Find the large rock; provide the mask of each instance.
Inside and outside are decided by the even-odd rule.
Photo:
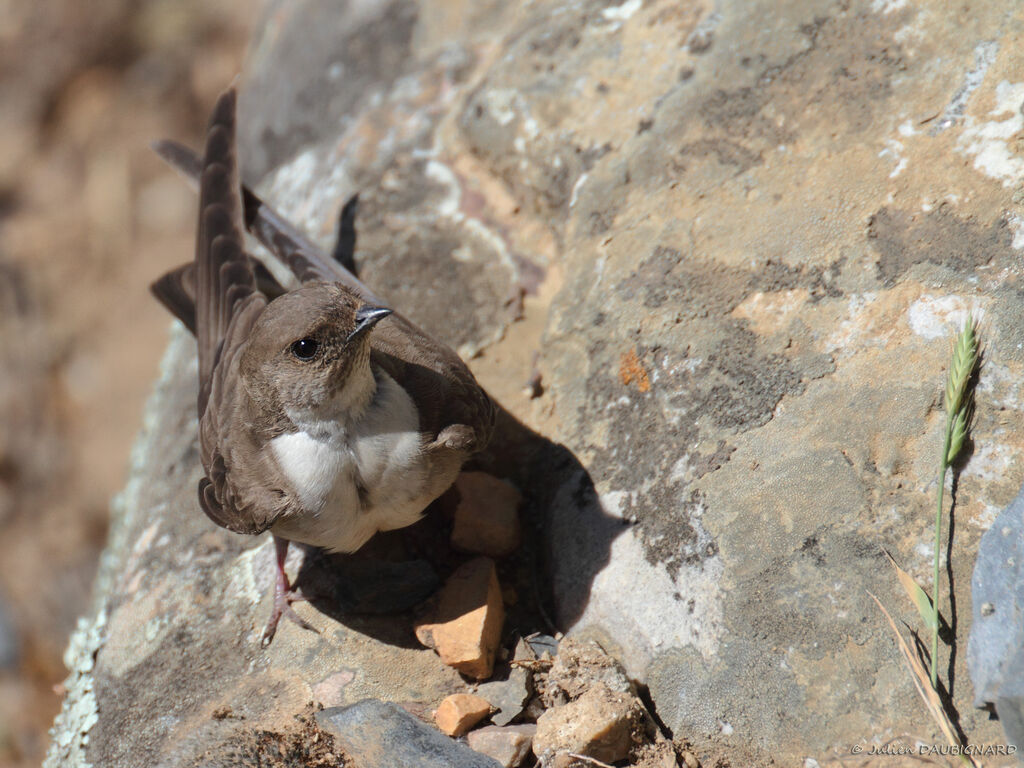
[[[335,737],[357,768],[500,768],[496,761],[448,738],[394,704],[373,700],[366,700],[347,707],[327,709],[317,714],[316,718],[321,727]]]
[[[1021,572],[1024,561],[1024,489],[1000,515],[981,539],[972,580],[972,623],[968,647],[967,663],[975,690],[975,705],[980,706],[992,705],[1003,723],[1008,743],[1020,748],[1024,743],[1024,577]]]
[[[971,451],[959,471],[951,568],[953,600],[941,598],[959,649],[939,660],[970,743],[1000,742],[999,725],[976,711],[965,665],[970,573],[979,537],[1022,484],[1024,341],[1020,249],[1024,248],[1023,83],[1015,66],[1024,21],[1009,0],[938,12],[902,2],[600,0],[531,3],[296,0],[272,3],[242,82],[246,175],[320,243],[330,244],[337,210],[353,191],[362,194],[357,259],[367,280],[428,329],[475,357],[472,368],[505,408],[498,440],[479,465],[521,488],[538,571],[563,629],[598,640],[647,685],[659,719],[702,754],[725,754],[733,764],[795,764],[910,734],[942,741],[927,720],[887,625],[867,591],[914,627],[918,621],[881,552],[886,549],[923,584],[929,582],[936,460],[942,426],[940,395],[952,334],[970,311],[983,318],[985,351]],[[344,626],[310,612],[326,633],[319,637],[287,628],[266,654],[253,643],[267,604],[255,610],[269,548],[212,528],[196,509],[192,344],[177,336],[112,534],[93,617],[75,639],[75,671],[54,751],[100,765],[181,764],[245,727],[282,721],[310,698],[341,705],[366,696],[434,702],[457,684],[431,653],[402,645],[387,624]],[[244,722],[208,717],[228,699],[249,701]],[[544,395],[530,401],[520,390],[537,371]]]

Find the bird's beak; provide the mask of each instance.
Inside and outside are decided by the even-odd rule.
[[[369,305],[364,305],[355,313],[356,327],[350,334],[347,341],[350,343],[364,336],[382,319],[392,314],[392,310],[384,307]]]

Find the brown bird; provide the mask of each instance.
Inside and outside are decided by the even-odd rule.
[[[274,608],[263,638],[269,644],[282,614],[310,629],[290,608],[295,596],[282,567],[290,540],[340,552],[355,552],[375,533],[416,523],[425,508],[452,484],[466,458],[487,445],[494,426],[494,405],[456,353],[390,309],[337,260],[327,257],[238,181],[235,135],[236,92],[231,88],[219,98],[211,118],[202,162],[180,145],[162,141],[156,151],[188,176],[199,175],[199,221],[195,260],[158,279],[152,291],[197,337],[199,364],[198,411],[201,461],[206,475],[199,483],[200,506],[215,523],[238,533],[257,534],[270,530],[276,543],[277,566]],[[286,263],[302,285],[289,292],[243,246],[245,226]],[[344,210],[339,242],[343,256],[351,256],[353,204]]]

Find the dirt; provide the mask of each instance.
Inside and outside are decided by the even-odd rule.
[[[195,145],[211,102],[239,69],[253,16],[250,4],[237,1],[102,0],[85,6],[66,0],[13,5],[0,15],[0,534],[7,545],[0,569],[0,647],[12,642],[14,651],[0,655],[0,766],[38,766],[47,745],[47,730],[60,704],[60,683],[66,673],[61,658],[69,630],[89,605],[91,584],[106,533],[110,499],[121,489],[142,409],[164,347],[168,317],[148,294],[147,283],[191,255],[194,205],[191,193],[149,151],[148,142],[166,135]]]
[[[352,764],[336,745],[333,736],[319,728],[314,717],[317,708],[309,704],[304,712],[295,716],[294,721],[288,728],[277,730],[242,728],[221,753],[204,755],[201,764],[206,768],[225,767],[243,765],[255,768],[346,768]],[[231,719],[232,713],[220,711],[214,713],[213,718],[217,720]]]

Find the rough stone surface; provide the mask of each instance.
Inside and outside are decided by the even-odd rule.
[[[1024,621],[1024,489],[997,518],[981,540],[972,580],[972,624],[968,649],[968,665],[975,690],[975,706],[994,705],[1005,730],[1008,742],[1020,746],[1024,744]]]
[[[347,707],[327,709],[317,714],[316,719],[322,728],[333,735],[338,743],[352,759],[356,768],[496,768],[497,762],[449,738],[414,717],[397,705],[376,700],[365,700]]]
[[[614,692],[604,685],[597,683],[575,701],[547,710],[538,720],[532,748],[538,758],[548,753],[567,752],[579,754],[609,763],[624,759],[641,739],[643,715],[639,702],[631,695]]]
[[[531,751],[532,740],[536,730],[536,724],[526,724],[501,727],[494,725],[471,731],[467,737],[467,744],[473,749],[494,759],[505,768],[516,768],[522,764]]]
[[[448,579],[436,599],[436,604],[423,621],[416,625],[416,636],[425,646],[435,649],[444,663],[473,678],[482,679],[489,677],[493,669],[496,651],[500,641],[504,617],[501,589],[497,579],[494,561],[485,557],[478,557],[463,564]]]
[[[440,704],[434,714],[434,720],[438,728],[446,735],[456,737],[461,736],[489,715],[492,707],[487,700],[476,695],[459,693],[448,696]]]
[[[522,497],[515,487],[486,473],[478,472],[462,472],[454,485],[460,499],[455,508],[451,540],[452,546],[459,550],[500,558],[511,554],[519,548],[521,537],[518,510]]]
[[[569,635],[596,639],[647,687],[658,717],[701,756],[741,764],[826,762],[857,744],[910,736],[942,742],[925,718],[888,627],[867,591],[913,627],[918,619],[881,554],[884,547],[921,583],[929,582],[935,459],[942,429],[941,391],[952,335],[969,312],[983,318],[985,348],[971,448],[958,468],[948,593],[940,597],[957,642],[939,650],[963,731],[971,744],[1002,743],[999,724],[977,710],[966,667],[970,573],[980,537],[1024,483],[1024,327],[1020,316],[1024,238],[1024,80],[1018,67],[1024,15],[1016,2],[987,0],[942,11],[896,1],[541,0],[533,3],[297,0],[272,3],[241,82],[245,173],[263,193],[323,245],[332,242],[336,212],[351,193],[361,192],[357,261],[367,281],[419,323],[473,357],[472,368],[503,407],[498,440],[477,466],[520,487],[538,592],[549,590],[553,619]],[[270,554],[265,545],[213,530],[195,509],[194,382],[190,342],[178,339],[112,537],[90,626],[105,616],[93,671],[78,663],[58,737],[94,765],[183,762],[236,725],[202,718],[225,699],[239,700],[250,717],[283,718],[313,691],[438,701],[458,684],[431,655],[408,647],[409,632],[319,618],[322,637],[287,628],[266,655],[244,636],[265,621],[267,605],[253,608]],[[528,400],[521,386],[539,373],[544,394]],[[188,694],[162,701],[170,687]]]

